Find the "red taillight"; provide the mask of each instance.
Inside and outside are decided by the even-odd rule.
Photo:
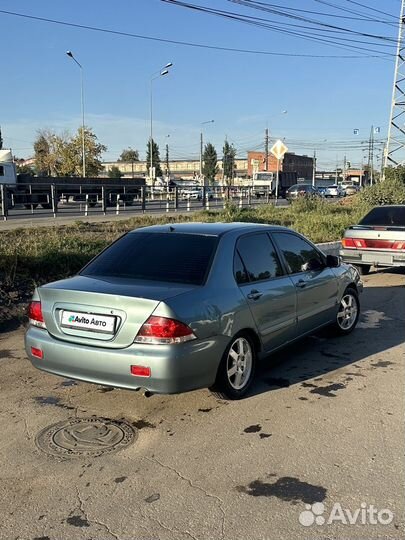
[[[30,324],[37,327],[46,329],[46,327],[43,316],[42,312],[41,303],[40,301],[32,301],[29,306],[28,311],[28,315]]]
[[[405,249],[405,241],[396,241],[381,239],[368,239],[346,238],[342,238],[342,246],[348,248],[353,248],[388,249],[401,250]]]
[[[31,354],[35,357],[41,359],[43,358],[43,351],[41,349],[33,347],[31,347]]]
[[[174,319],[156,316],[152,316],[143,324],[136,337],[135,342],[139,343],[158,344],[176,344],[195,339],[197,339],[190,327],[183,323]]]
[[[343,238],[342,241],[342,245],[343,247],[356,248],[365,248],[368,246],[367,245],[364,239],[352,238]]]
[[[131,366],[130,370],[132,375],[136,376],[145,377],[150,377],[151,375],[151,371],[150,367],[135,365],[131,365]]]
[[[352,238],[343,238],[342,241],[342,246],[348,248],[354,248],[356,247]]]

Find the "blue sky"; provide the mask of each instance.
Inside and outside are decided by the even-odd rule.
[[[169,61],[174,62],[170,74],[154,81],[154,136],[162,148],[168,141],[172,158],[198,158],[200,123],[214,118],[215,123],[204,126],[204,137],[215,144],[220,155],[225,136],[235,144],[239,157],[245,157],[247,149],[258,149],[263,143],[265,127],[269,128],[271,136],[284,138],[291,151],[312,154],[316,148],[320,168],[334,167],[337,161],[341,164],[344,154],[356,165],[368,154],[358,149],[359,143],[368,139],[371,124],[382,128],[377,138],[386,137],[394,68],[393,59],[364,57],[352,59],[330,58],[283,57],[212,50],[125,37],[26,19],[0,13],[2,53],[2,72],[0,88],[0,120],[5,146],[12,148],[17,156],[29,157],[37,129],[48,127],[58,132],[65,130],[74,131],[80,124],[80,75],[78,67],[64,53],[70,49],[84,66],[86,124],[93,128],[101,141],[109,147],[104,159],[115,160],[125,146],[136,147],[144,157],[150,127],[149,112],[150,76]],[[358,53],[198,12],[165,3],[160,0],[72,0],[68,2],[44,0],[1,0],[0,9],[74,23],[163,38],[226,47],[311,55],[354,55]],[[348,0],[328,0],[336,6],[390,21],[390,25],[323,16],[322,21],[376,34],[396,38],[395,20],[358,6]],[[267,3],[349,17],[353,14],[328,6],[318,0],[267,0]],[[272,15],[243,7],[227,0],[188,0],[195,4],[276,20]],[[400,0],[358,0],[363,4],[399,16]],[[352,135],[355,128],[360,130],[358,136]]]

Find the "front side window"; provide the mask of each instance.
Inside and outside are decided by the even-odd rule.
[[[294,234],[288,233],[277,233],[279,232],[271,234],[284,256],[290,271],[293,274],[305,271],[305,265],[308,263],[318,265],[321,270],[325,265],[323,259],[319,251],[308,242],[302,238]]]
[[[280,276],[283,274],[282,266],[275,249],[269,237],[266,233],[260,233],[242,237],[237,244],[237,251],[246,269],[248,277],[250,282],[257,281],[266,280]]]

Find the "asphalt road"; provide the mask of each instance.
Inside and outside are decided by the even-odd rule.
[[[32,224],[36,226],[40,221],[45,222],[49,225],[53,223],[65,223],[79,219],[84,220],[100,219],[111,218],[118,216],[125,218],[143,215],[154,215],[167,213],[167,202],[164,198],[147,202],[145,213],[143,213],[140,203],[136,203],[130,206],[119,205],[119,213],[117,214],[116,207],[108,207],[106,215],[103,214],[100,205],[88,209],[88,216],[85,216],[85,205],[78,203],[59,204],[56,219],[53,215],[52,210],[39,207],[33,210],[27,209],[20,205],[9,211],[7,220],[0,221],[0,230],[4,229],[11,223],[13,227],[20,225]],[[180,199],[177,211],[173,200],[171,200],[168,207],[170,212],[184,213],[188,212],[188,202]],[[223,199],[215,199],[209,201],[209,205],[206,209],[215,210],[219,210],[223,208]],[[201,201],[196,201],[192,200],[190,203],[190,211],[200,211],[204,209]],[[253,198],[250,205],[255,206],[266,203],[266,198],[257,199]],[[276,203],[280,206],[288,206],[287,200],[281,199]],[[243,205],[245,209],[248,205],[247,198],[243,198]],[[239,199],[235,198],[232,203],[239,206]]]
[[[6,540],[57,540],[224,539],[228,540],[404,539],[404,403],[405,271],[385,271],[365,277],[362,320],[354,333],[344,338],[329,338],[326,331],[276,355],[263,366],[251,396],[239,402],[219,401],[206,390],[175,396],[154,396],[148,399],[136,393],[69,381],[35,370],[24,357],[22,328],[0,335],[0,479],[0,538]],[[53,458],[37,448],[35,438],[42,429],[64,419],[93,416],[125,420],[137,428],[137,441],[121,451],[95,458]],[[394,516],[390,524],[372,523],[363,518],[372,504],[384,520]],[[347,511],[357,516],[357,524],[349,524]],[[312,509],[318,512],[318,524],[306,525],[315,519]]]

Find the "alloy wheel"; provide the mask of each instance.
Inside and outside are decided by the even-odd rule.
[[[253,365],[253,352],[250,343],[243,337],[238,337],[232,344],[229,350],[227,361],[227,375],[229,383],[234,390],[241,390],[249,381]]]
[[[342,298],[337,316],[337,322],[340,328],[345,331],[350,330],[355,323],[357,319],[358,311],[358,305],[355,297],[351,293],[346,293]]]

